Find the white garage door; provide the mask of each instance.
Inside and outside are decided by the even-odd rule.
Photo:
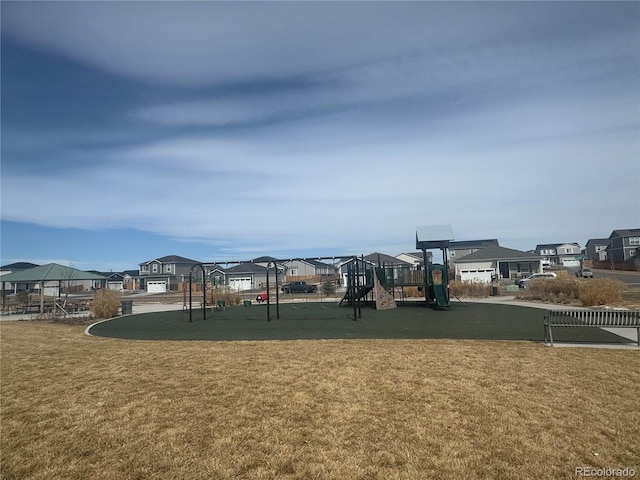
[[[229,285],[230,289],[235,290],[250,290],[252,287],[251,277],[247,277],[243,278],[229,278]]]
[[[150,293],[165,293],[166,291],[166,281],[148,281],[147,284],[147,292]]]
[[[486,283],[490,283],[492,279],[492,275],[494,274],[494,269],[489,269],[485,270],[461,270],[461,280],[466,281]]]
[[[579,260],[571,259],[562,259],[562,263],[564,267],[580,267],[580,262]]]
[[[107,287],[109,290],[122,291],[123,289],[123,282],[121,281],[119,282],[109,282],[107,283]]]

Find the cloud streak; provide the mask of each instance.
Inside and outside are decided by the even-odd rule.
[[[451,223],[462,238],[508,238],[513,248],[530,248],[540,243],[608,235],[613,228],[635,227],[640,215],[640,159],[637,80],[640,76],[637,5],[626,3],[335,3],[105,2],[2,3],[3,94],[12,99],[2,111],[2,219],[63,228],[106,229],[132,228],[192,241],[226,252],[352,249],[411,250],[415,225]],[[604,193],[612,191],[636,201],[620,203]],[[45,99],[34,107],[31,98]]]

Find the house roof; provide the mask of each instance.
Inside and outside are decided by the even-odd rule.
[[[279,262],[285,265],[286,265],[292,262],[297,261],[316,267],[330,267],[332,266],[328,264],[315,259],[307,258],[303,258],[305,259],[300,259],[280,260]]]
[[[486,239],[484,240],[473,240],[457,241],[449,242],[449,248],[453,250],[458,249],[475,248],[479,247],[483,247],[491,245],[499,246],[498,239]]]
[[[105,280],[104,276],[53,263],[5,275],[0,278],[4,282],[28,282],[51,281],[95,280]]]
[[[497,246],[489,246],[465,256],[461,259],[458,260],[454,263],[465,263],[492,260],[538,260],[542,257],[538,255],[514,249]]]
[[[574,245],[579,247],[579,243],[575,242],[561,242],[563,243],[543,244],[538,244],[535,249],[537,251],[543,249],[553,249],[563,245]]]
[[[632,229],[618,229],[613,231],[609,238],[611,238],[614,236],[625,237],[636,236],[640,236],[640,228],[636,228]]]
[[[199,261],[176,255],[167,256],[155,259],[140,263],[139,265],[145,265],[154,262],[159,262],[165,264],[165,263],[176,264],[180,263],[185,264],[197,264],[201,263]]]
[[[590,244],[607,245],[609,244],[609,238],[596,238],[594,239],[589,239],[586,244],[586,246],[589,246]]]
[[[381,253],[375,252],[368,255],[363,256],[364,260],[368,261],[377,265],[387,264],[398,265],[410,265],[410,263],[392,256]]]
[[[266,273],[267,268],[261,265],[251,262],[244,262],[224,270],[228,274],[253,273]]]
[[[278,262],[279,260],[271,256],[260,256],[262,257],[258,257],[250,261],[257,263],[269,262],[271,261]]]
[[[16,262],[11,264],[10,264],[0,267],[0,271],[10,271],[12,272],[24,270],[32,268],[38,267],[39,265],[28,262]]]

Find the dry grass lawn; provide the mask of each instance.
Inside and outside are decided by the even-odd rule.
[[[575,478],[575,467],[634,468],[640,476],[640,355],[638,351],[574,348],[550,348],[535,343],[423,340],[354,340],[230,342],[171,342],[118,340],[83,336],[83,327],[22,322],[1,323],[1,477],[5,480],[50,479],[341,479],[550,479]]]

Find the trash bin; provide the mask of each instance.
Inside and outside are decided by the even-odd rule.
[[[244,307],[250,307],[251,305],[251,300],[244,300],[243,303]]]
[[[491,287],[491,295],[494,296],[498,296],[498,286],[495,286],[495,285]]]
[[[121,303],[121,307],[122,315],[127,315],[132,314],[132,307],[133,301],[122,301]]]

